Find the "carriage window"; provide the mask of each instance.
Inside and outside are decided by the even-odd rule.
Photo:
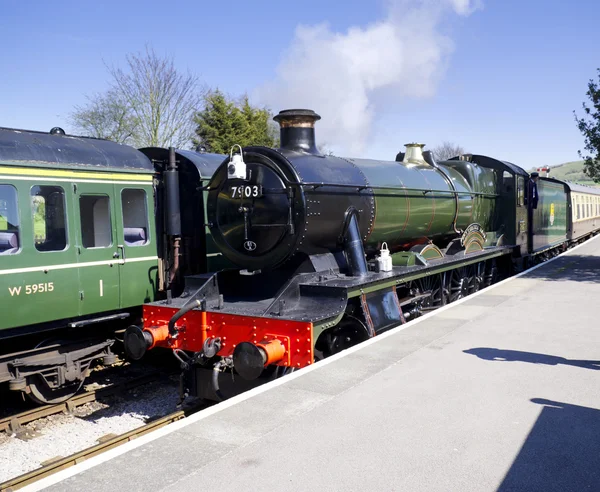
[[[585,214],[586,218],[589,218],[590,216],[590,212],[589,197],[585,197]]]
[[[522,177],[518,177],[517,184],[517,195],[518,199],[517,206],[523,206],[524,204],[524,178]]]
[[[56,186],[35,186],[31,188],[31,204],[33,220],[34,239],[35,246],[38,251],[59,251],[64,250],[67,246],[67,236],[64,192],[63,188]]]
[[[109,247],[112,243],[112,232],[109,197],[105,195],[81,195],[80,202],[81,237],[83,247],[88,248]]]
[[[17,190],[11,185],[0,185],[0,255],[14,254],[18,252],[20,243],[19,238],[19,218],[17,200]]]
[[[590,197],[586,196],[583,200],[583,209],[585,210],[584,214],[587,219],[590,215]]]
[[[127,245],[132,246],[140,246],[148,243],[148,221],[147,216],[146,193],[144,190],[136,189],[124,189],[122,192],[122,206],[124,233],[124,240]]]

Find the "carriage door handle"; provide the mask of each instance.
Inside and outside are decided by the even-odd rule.
[[[121,257],[123,260],[124,261],[126,260],[126,256],[124,246],[122,245],[118,245],[117,247],[121,252]],[[118,257],[119,254],[117,253],[114,254],[118,255],[115,257]]]

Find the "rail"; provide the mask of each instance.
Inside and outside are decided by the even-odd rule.
[[[100,398],[114,395],[156,380],[164,373],[156,372],[151,373],[116,384],[77,395],[64,402],[36,408],[20,413],[0,419],[0,431],[4,431],[13,434],[25,433],[24,425],[42,418],[64,412],[71,412],[76,408],[90,402],[96,401]]]
[[[115,437],[106,440],[95,445],[66,457],[58,459],[41,467],[11,479],[0,484],[0,492],[12,492],[34,483],[44,478],[71,467],[83,461],[126,443],[194,413],[205,408],[207,404],[203,403],[184,410],[177,411],[132,430]]]

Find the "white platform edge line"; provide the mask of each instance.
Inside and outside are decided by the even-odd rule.
[[[284,384],[336,361],[404,330],[428,319],[439,313],[455,307],[495,288],[515,280],[551,263],[561,257],[566,256],[599,237],[595,236],[559,255],[522,272],[445,306],[390,330],[384,333],[327,358],[317,364],[310,366],[279,379],[270,382],[255,388],[180,420],[92,458],[81,463],[52,475],[19,490],[26,492],[35,492],[58,483],[128,452],[164,436],[193,424],[230,407]]]

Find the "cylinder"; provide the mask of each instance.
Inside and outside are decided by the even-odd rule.
[[[175,150],[171,147],[169,150],[169,163],[167,171],[165,171],[164,176],[166,195],[166,224],[167,234],[173,236],[181,235],[180,199],[179,192],[179,174],[175,159]]]

